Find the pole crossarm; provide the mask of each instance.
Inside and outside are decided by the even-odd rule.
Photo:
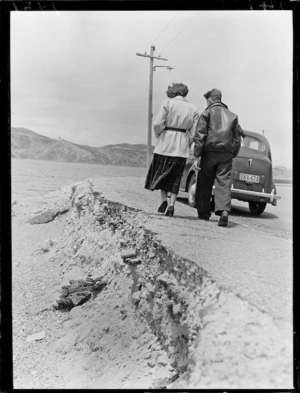
[[[146,54],[136,53],[137,56],[148,57],[154,59],[167,61],[168,59],[160,57],[157,57]]]
[[[173,67],[169,66],[163,66],[157,65],[153,67],[154,72],[155,70],[155,69],[159,67],[162,68],[167,68],[169,70],[175,69]]]

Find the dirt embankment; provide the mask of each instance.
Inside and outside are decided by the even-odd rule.
[[[13,309],[14,339],[14,388],[169,388],[291,388],[290,371],[292,366],[289,342],[283,340],[285,327],[233,295],[220,290],[213,280],[193,262],[178,257],[161,245],[156,235],[144,229],[147,214],[107,200],[93,190],[92,182],[84,182],[61,189],[35,200],[17,201],[13,207]]]

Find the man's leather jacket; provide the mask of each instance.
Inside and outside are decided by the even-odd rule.
[[[198,122],[194,139],[195,144],[194,149],[194,153],[195,157],[200,157],[204,151],[225,152],[232,152],[234,157],[238,154],[241,142],[240,136],[242,130],[238,122],[238,116],[227,109],[229,108],[222,102],[214,102],[206,108],[204,112],[201,115]]]

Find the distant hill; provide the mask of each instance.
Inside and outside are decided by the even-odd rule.
[[[285,166],[274,166],[273,169],[273,177],[279,179],[292,179],[292,169],[284,167]]]
[[[146,167],[147,148],[147,144],[132,144],[124,143],[122,144],[108,145],[101,147],[93,147],[85,145],[81,145],[69,142],[63,139],[53,139],[39,134],[25,128],[12,127],[11,132],[11,157],[55,161],[65,162],[84,163],[125,166],[140,167]],[[273,166],[273,178],[281,180],[292,179],[292,169],[281,166]]]
[[[36,133],[26,128],[12,127],[11,132],[11,157],[65,162],[84,163],[111,165],[129,166],[136,167],[146,167],[147,145],[141,144],[125,144],[108,145],[101,147],[93,147],[85,145],[81,145],[69,142],[63,139],[53,139]]]
[[[273,176],[275,183],[282,184],[292,184],[293,176],[292,169],[284,167],[285,166],[274,166],[273,169]]]

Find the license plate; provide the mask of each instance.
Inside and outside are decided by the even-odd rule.
[[[239,180],[247,182],[255,183],[259,183],[260,181],[260,176],[248,174],[240,173],[239,176]]]

